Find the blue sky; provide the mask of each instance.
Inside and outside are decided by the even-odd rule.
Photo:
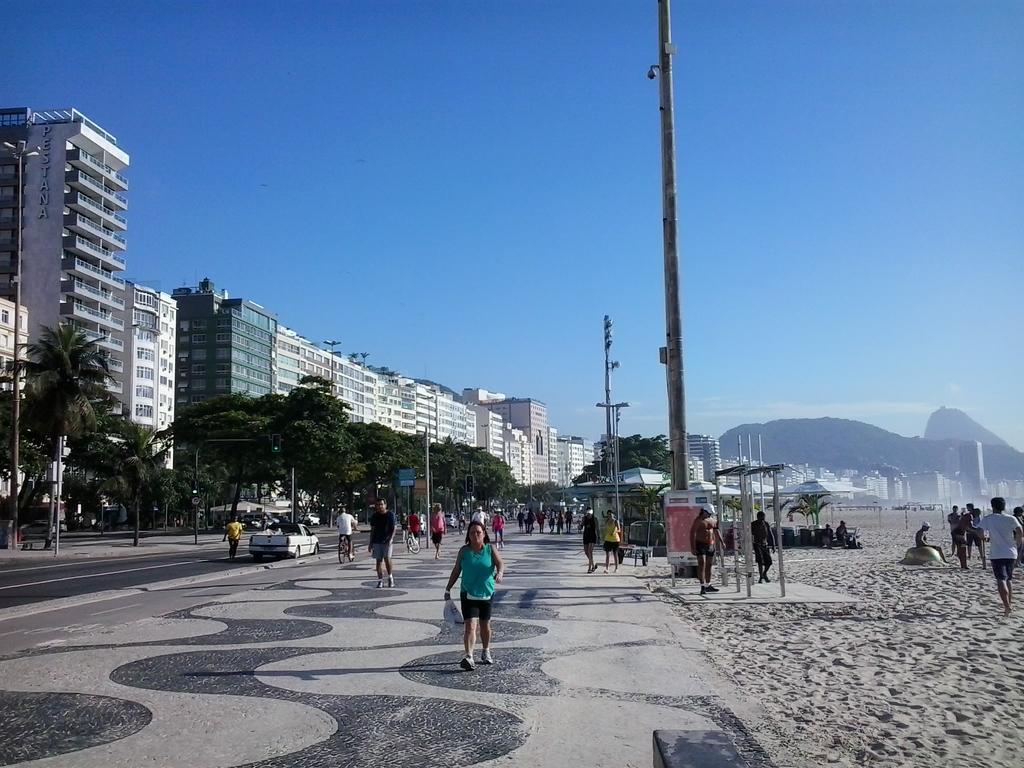
[[[101,14],[69,2],[8,8],[3,104],[39,108],[75,106],[112,133],[131,155],[129,276],[169,290],[207,276],[232,294],[261,302],[310,339],[340,338],[344,352],[370,352],[370,361],[461,388],[474,385],[543,400],[560,431],[596,436],[602,431],[602,315],[615,320],[615,398],[633,403],[621,419],[623,432],[667,432],[664,375],[656,353],[664,338],[657,86],[645,77],[656,57],[657,21],[655,1],[348,2],[105,3]],[[855,417],[904,434],[921,434],[929,411],[941,405],[960,408],[1023,449],[1021,290],[1024,280],[1024,4],[1011,0],[988,2],[748,2],[674,2],[681,249],[689,430],[718,434],[738,423],[799,416]]]

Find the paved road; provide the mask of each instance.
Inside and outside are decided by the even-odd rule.
[[[25,604],[110,590],[131,588],[166,580],[197,576],[215,576],[219,573],[251,565],[254,571],[262,566],[243,553],[233,562],[226,557],[226,545],[217,540],[201,542],[197,549],[166,552],[155,549],[144,552],[67,561],[29,560],[4,564],[0,569],[0,610]],[[337,551],[336,536],[331,531],[321,536],[321,552],[326,554]],[[245,541],[239,551],[245,553]]]

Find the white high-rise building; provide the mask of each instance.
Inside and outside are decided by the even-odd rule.
[[[297,386],[304,376],[315,376],[333,383],[333,394],[348,406],[348,418],[354,422],[371,422],[376,420],[376,409],[378,382],[376,374],[366,366],[353,358],[324,350],[292,329],[278,324],[275,342],[276,350],[276,360],[274,386],[276,392],[286,394]]]
[[[500,415],[491,411],[484,406],[470,403],[466,407],[475,414],[476,436],[475,445],[488,451],[491,455],[504,460],[504,449],[503,436],[504,424]]]
[[[126,415],[135,422],[161,431],[173,423],[175,412],[175,361],[177,334],[177,304],[171,295],[146,286],[126,281],[124,294],[127,301],[122,316],[131,333],[126,335],[128,346],[126,357],[130,362],[129,370],[123,370],[123,378],[126,385],[123,399],[126,406]]]
[[[557,438],[557,484],[562,487],[570,486],[576,478],[582,474],[583,467],[593,461],[593,446],[590,441],[578,436],[562,436]]]
[[[695,434],[687,434],[688,451],[691,458],[698,459],[702,462],[703,468],[702,479],[714,483],[716,471],[722,469],[719,441],[714,436]]]
[[[503,459],[510,468],[514,480],[521,485],[531,485],[535,483],[534,471],[533,448],[531,439],[525,432],[506,423],[503,430]]]
[[[417,413],[416,402],[417,385],[414,380],[389,371],[377,369],[377,381],[376,421],[397,432],[405,434],[415,434],[417,430]]]
[[[512,398],[477,388],[468,388],[463,390],[463,397],[467,402],[482,405],[501,416],[503,422],[525,433],[530,440],[532,452],[531,459],[533,463],[532,476],[535,483],[553,481],[552,468],[557,469],[557,462],[552,462],[548,453],[555,448],[549,444],[548,419],[546,404],[531,398]]]

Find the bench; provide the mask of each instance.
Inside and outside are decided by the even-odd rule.
[[[749,765],[726,734],[720,731],[703,731],[654,730],[653,735],[653,768],[741,768]]]
[[[620,562],[627,557],[632,557],[634,561],[634,568],[638,561],[642,561],[642,566],[647,566],[649,560],[652,555],[653,547],[649,547],[640,545],[628,544],[620,547],[621,557]]]
[[[49,549],[52,541],[46,536],[39,534],[28,536],[23,536],[21,540],[21,550],[33,550],[37,544],[41,545],[39,549]]]

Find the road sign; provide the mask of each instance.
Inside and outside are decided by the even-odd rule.
[[[191,498],[191,502],[193,506],[197,507],[201,505],[201,498],[198,496],[194,496]]]
[[[413,468],[402,468],[397,471],[398,481],[400,487],[412,487],[415,485],[416,477],[416,470]]]

